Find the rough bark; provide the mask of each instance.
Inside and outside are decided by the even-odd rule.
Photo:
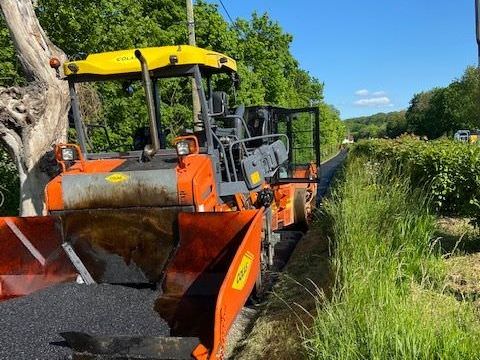
[[[49,61],[51,57],[58,57],[62,63],[67,58],[62,51],[52,44],[41,27],[35,14],[32,0],[0,0],[0,6],[3,13],[28,83],[26,87],[12,87],[8,88],[0,87],[0,140],[5,146],[14,160],[18,169],[21,189],[20,209],[21,215],[38,215],[44,211],[44,187],[49,180],[48,169],[48,159],[55,144],[66,140],[67,127],[68,123],[67,118],[69,102],[68,86],[65,81],[58,79],[54,70],[50,68]]]

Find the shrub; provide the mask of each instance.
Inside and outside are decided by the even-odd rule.
[[[14,215],[18,215],[19,191],[19,187],[17,171],[14,165],[5,150],[0,146],[0,216]]]
[[[480,209],[480,147],[446,139],[442,139],[430,142],[419,140],[409,135],[395,140],[386,140],[382,139],[376,140],[361,141],[354,147],[353,153],[357,155],[364,155],[381,162],[389,161],[395,163],[410,179],[414,186],[428,188],[435,210],[443,214],[473,217],[477,217]]]

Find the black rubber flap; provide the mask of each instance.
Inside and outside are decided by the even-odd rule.
[[[127,336],[119,336],[115,337],[105,336],[93,336],[86,333],[76,332],[64,332],[60,334],[67,342],[74,352],[73,357],[74,360],[109,359],[122,359],[177,360],[192,359],[192,352],[199,344],[199,339],[194,337],[173,337],[151,336],[147,337],[137,336],[133,337]]]

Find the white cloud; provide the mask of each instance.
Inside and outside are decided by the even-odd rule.
[[[367,96],[369,95],[369,91],[366,89],[360,89],[355,92],[355,95],[360,96]]]
[[[373,92],[372,95],[374,97],[381,97],[386,96],[386,92],[384,91],[375,91],[377,92]]]
[[[391,99],[386,96],[383,96],[379,97],[373,97],[361,99],[354,102],[355,105],[365,107],[373,107],[390,106],[392,105],[391,100]]]

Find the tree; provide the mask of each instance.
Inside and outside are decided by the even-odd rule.
[[[461,129],[474,130],[480,128],[480,71],[476,68],[468,67],[462,77],[454,81],[445,88],[435,88],[431,90],[417,94],[412,98],[409,109],[406,114],[408,129],[418,135],[425,135],[431,138],[437,138],[444,135],[452,136],[456,131]]]
[[[405,118],[405,111],[395,111],[397,112],[379,113],[372,115],[348,119],[344,121],[351,135],[353,135],[355,139],[370,138],[379,138],[387,136],[387,137],[394,138],[406,132],[407,130],[407,126]]]
[[[187,37],[185,3],[172,0],[157,1],[153,0],[100,0],[96,1],[84,0],[40,0],[36,12],[40,22],[52,40],[64,50],[69,58],[84,58],[87,54],[133,48],[160,46],[186,43]],[[137,129],[148,124],[147,110],[144,99],[144,91],[140,83],[133,86],[134,93],[127,97],[121,81],[90,84],[90,89],[97,92],[101,108],[95,115],[90,117],[89,122],[107,125],[112,146],[110,150],[127,150],[133,143],[133,136]],[[177,135],[181,128],[190,126],[192,122],[191,99],[190,85],[184,80],[173,79],[162,82],[160,93],[163,105],[162,123],[173,136]],[[97,150],[106,148],[105,137],[99,137],[94,144]]]
[[[326,145],[331,144],[336,145],[340,144],[344,137],[346,133],[346,129],[345,125],[341,120],[339,111],[334,107],[330,105],[326,104],[320,104],[320,117],[321,121],[320,128],[320,135],[321,145]]]
[[[415,94],[411,101],[406,114],[407,126],[409,131],[417,135],[424,135],[430,138],[435,138],[442,135],[445,130],[445,126],[444,121],[440,121],[443,117],[443,110],[441,110],[444,96],[444,89],[440,88],[436,88],[429,91]]]
[[[478,68],[468,67],[461,78],[452,82],[445,90],[444,104],[445,118],[450,119],[449,123],[445,124],[445,129],[451,135],[459,129],[467,129],[472,130],[480,128],[480,71]]]
[[[54,70],[49,67],[49,58],[56,57],[62,61],[66,59],[65,54],[51,42],[40,25],[34,11],[32,0],[1,0],[0,5],[6,25],[8,28],[27,82],[25,86],[0,87],[0,140],[14,161],[19,174],[21,199],[20,208],[22,215],[33,215],[42,213],[44,207],[43,200],[43,189],[48,180],[49,157],[52,153],[53,144],[66,141],[67,116],[69,97],[67,84],[57,78]]]
[[[15,85],[22,84],[23,80],[22,76],[19,70],[19,65],[18,61],[15,56],[15,49],[11,41],[9,31],[6,25],[2,12],[0,11],[0,81],[0,85]]]
[[[386,136],[390,138],[395,138],[407,132],[407,123],[405,115],[406,111],[395,112],[391,113],[387,121],[386,130]]]

